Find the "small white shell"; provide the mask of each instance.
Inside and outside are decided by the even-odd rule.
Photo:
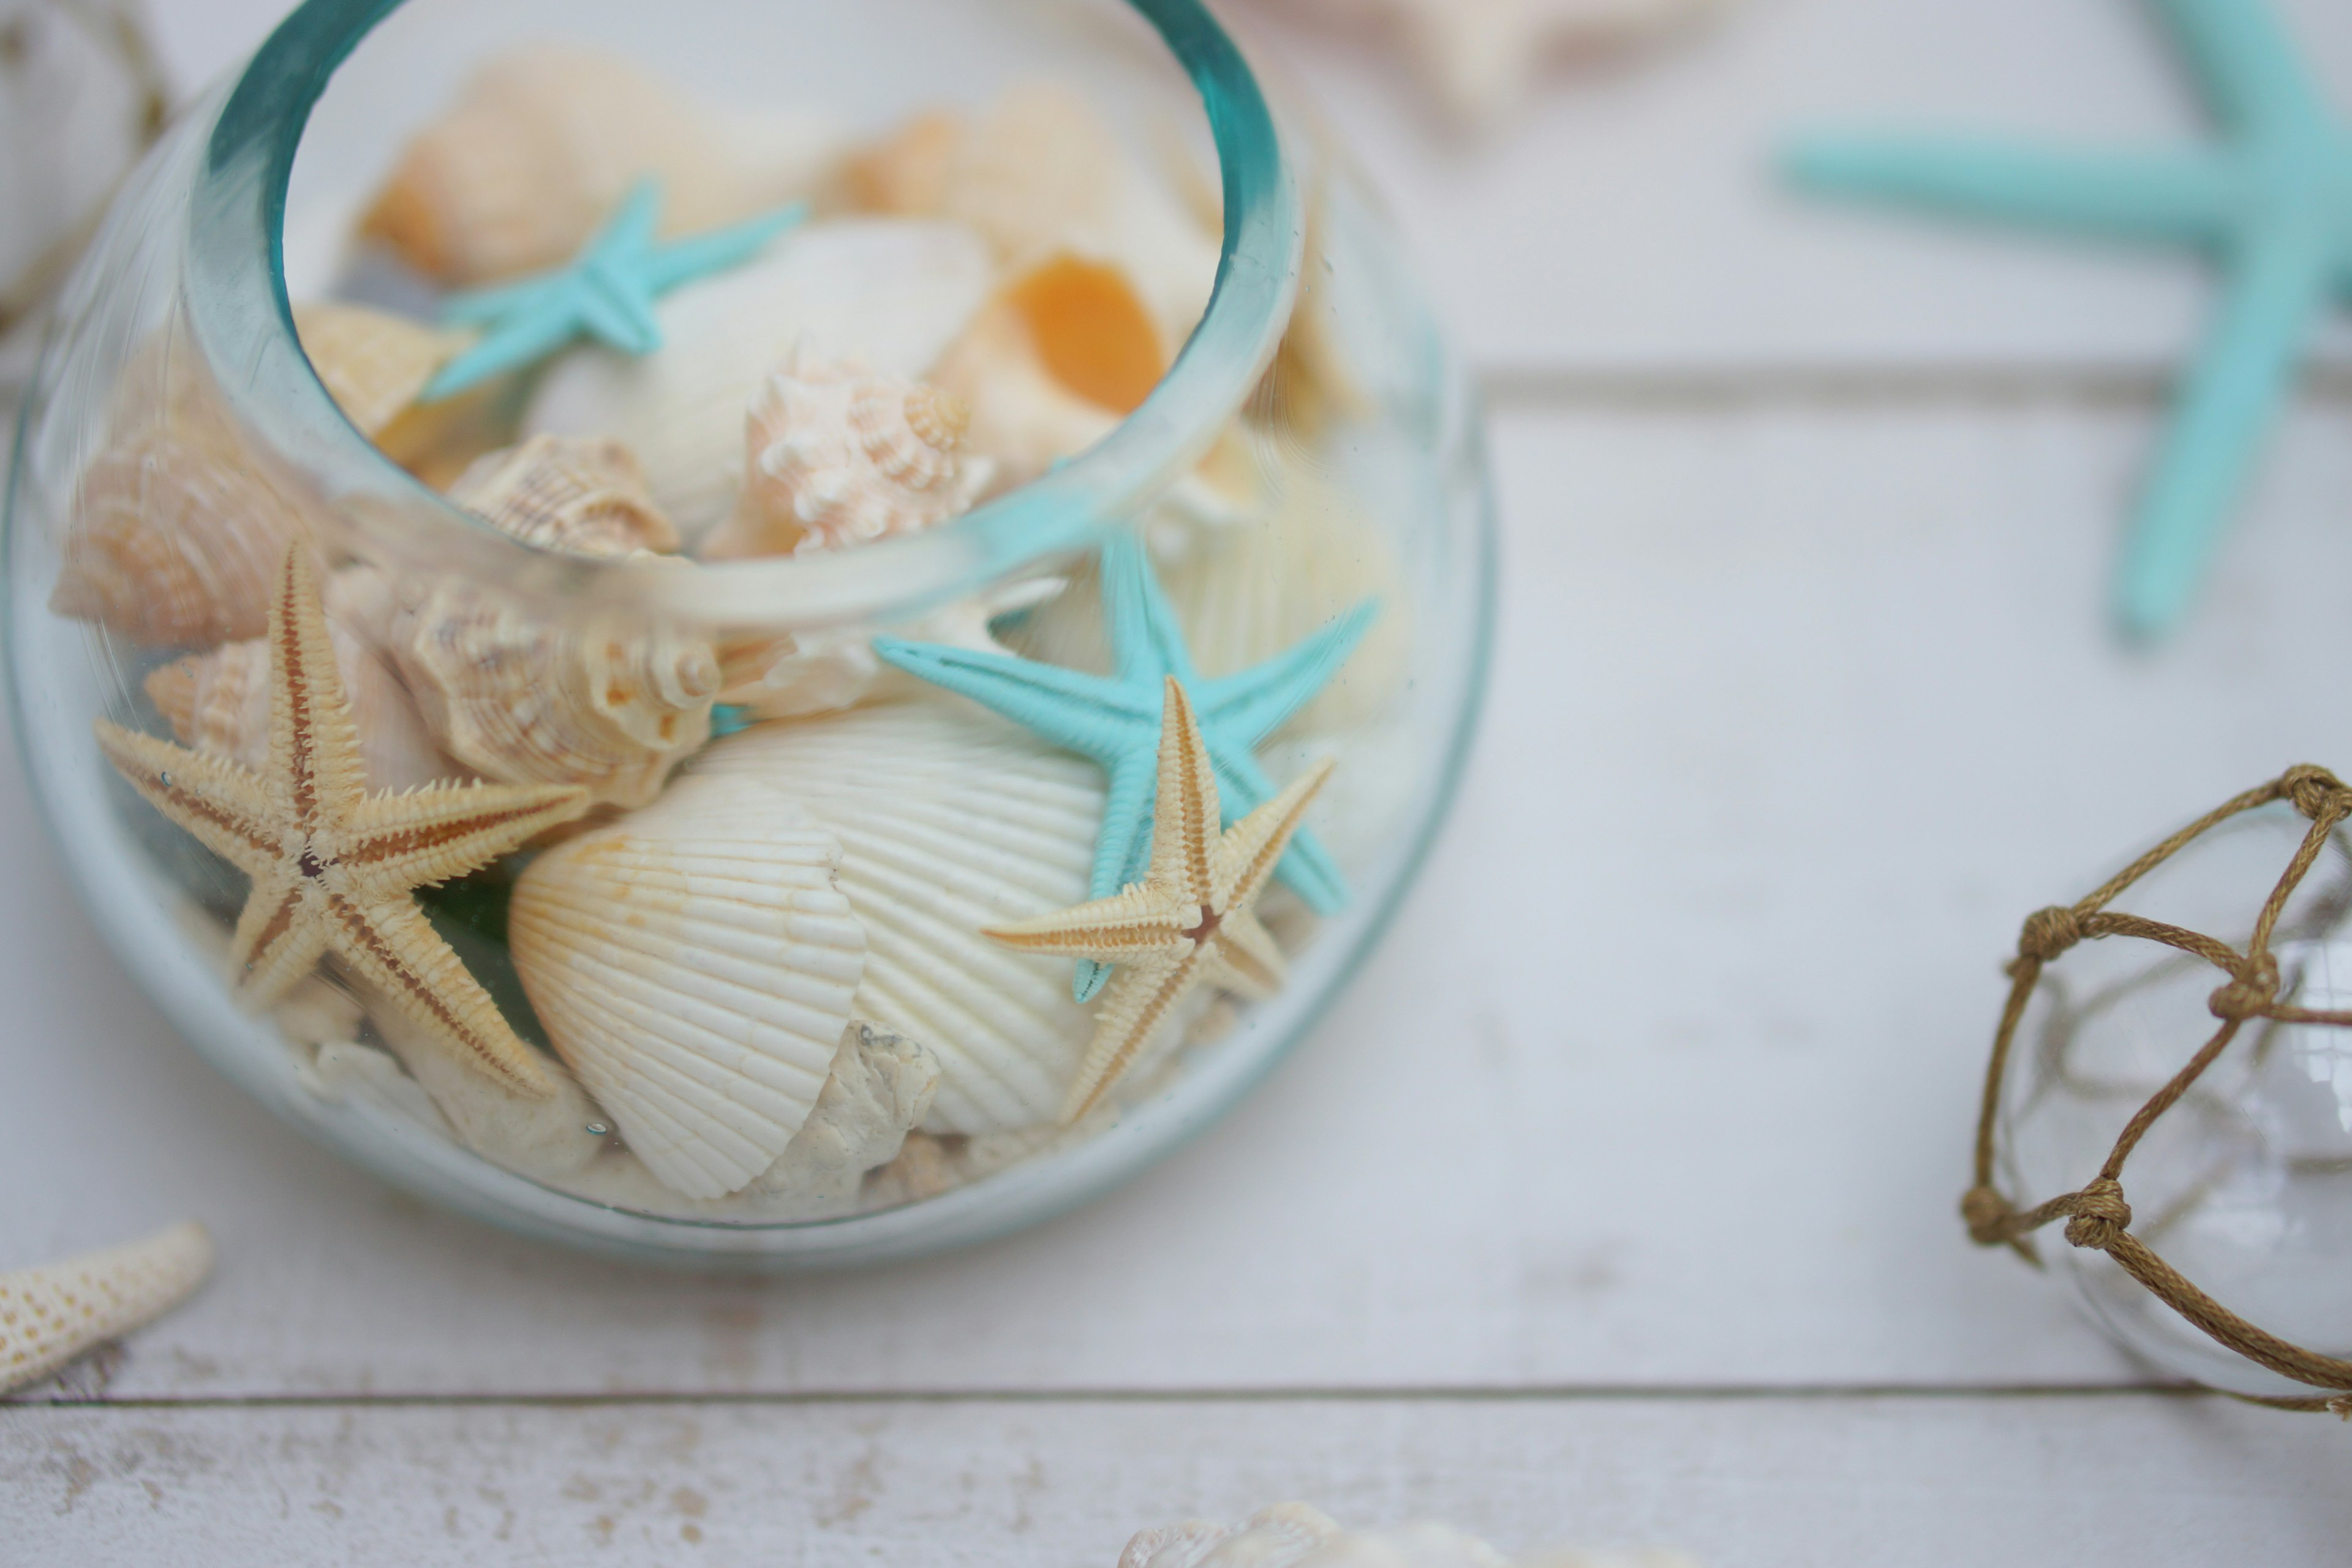
[[[742,484],[744,416],[770,375],[807,336],[820,354],[857,358],[882,374],[920,378],[978,311],[991,287],[992,264],[985,246],[961,225],[895,219],[856,219],[811,224],[743,267],[678,289],[657,306],[666,347],[638,359],[594,347],[577,349],[559,358],[544,376],[524,418],[528,432],[615,437],[626,442],[641,460],[656,504],[692,544],[730,515]]]
[[[712,559],[839,549],[932,526],[968,511],[992,470],[986,459],[968,460],[961,450],[971,410],[960,398],[917,381],[878,374],[856,361],[815,362],[798,351],[785,367],[768,378],[748,414],[745,482],[733,516],[705,545],[702,554]]]
[[[813,1211],[845,1205],[858,1196],[866,1173],[889,1163],[929,1109],[941,1073],[937,1058],[921,1046],[861,1023],[845,1029],[827,1081],[812,1113],[778,1160],[752,1185],[763,1198],[787,1197]]]
[[[173,1308],[194,1292],[212,1268],[215,1249],[202,1225],[184,1223],[133,1243],[0,1276],[0,1392],[39,1380],[96,1346],[134,1330]]]
[[[838,153],[838,140],[822,124],[766,115],[726,120],[707,113],[625,58],[571,45],[541,42],[492,59],[473,77],[456,103],[412,140],[362,223],[362,232],[387,244],[411,266],[446,284],[466,285],[551,267],[567,259],[611,214],[636,178],[656,174],[664,182],[664,233],[677,235],[713,227],[808,192]]]
[[[793,723],[763,724],[713,745],[697,775],[757,778],[797,801],[843,845],[838,880],[866,935],[867,962],[854,1016],[924,1045],[939,1057],[944,1074],[924,1129],[935,1132],[982,1134],[1054,1122],[1094,1029],[1091,1014],[1072,1000],[1069,962],[1009,951],[981,935],[981,929],[1066,908],[1085,900],[1105,790],[1101,773],[1090,762],[1053,751],[1006,721],[936,696]]]
[[[652,500],[641,465],[624,444],[615,440],[534,436],[520,445],[484,456],[465,470],[447,493],[453,502],[481,516],[512,536],[539,548],[601,557],[626,555],[640,551],[666,552],[677,549],[677,534]]]
[[[843,849],[783,793],[748,778],[698,775],[683,781],[653,807],[561,845],[534,861],[517,887],[508,916],[514,964],[551,1040],[648,1169],[667,1186],[692,1198],[716,1198],[740,1190],[773,1166],[808,1120],[828,1080],[866,963],[865,935],[832,873]]]

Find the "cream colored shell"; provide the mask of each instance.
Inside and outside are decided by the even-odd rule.
[[[866,963],[865,934],[833,875],[842,847],[782,792],[748,777],[696,775],[682,782],[655,806],[546,852],[519,882],[509,910],[509,938],[516,968],[551,1040],[654,1176],[687,1197],[711,1199],[738,1191],[770,1171],[808,1120],[828,1080]]]
[[[0,1392],[47,1376],[89,1350],[143,1325],[180,1304],[201,1284],[214,1263],[215,1247],[203,1226],[185,1222],[133,1243],[0,1276]]]
[[[692,545],[730,516],[743,481],[746,415],[770,376],[806,341],[814,355],[858,359],[882,375],[921,378],[980,309],[991,288],[992,267],[986,247],[966,227],[935,221],[856,219],[810,224],[742,267],[677,289],[657,306],[666,347],[640,359],[593,347],[572,350],[551,363],[525,414],[527,432],[618,437],[642,462],[654,501]]]
[[[678,535],[653,501],[640,463],[624,444],[613,439],[572,438],[541,435],[476,460],[449,489],[450,500],[496,524],[502,531],[538,548],[600,557],[626,555],[640,551],[668,552],[678,548]]]
[[[703,555],[715,559],[840,549],[932,526],[968,511],[992,469],[989,462],[966,458],[961,449],[971,411],[961,399],[919,382],[877,374],[856,361],[818,362],[800,353],[766,381],[746,420],[746,477],[734,515],[705,545]]]
[[[837,155],[837,139],[820,122],[774,116],[723,118],[704,111],[667,84],[618,56],[551,41],[527,46],[490,61],[473,77],[455,103],[411,141],[362,223],[362,231],[440,283],[462,286],[544,268],[566,260],[613,212],[635,179],[652,174],[664,181],[664,233],[677,235],[714,227],[809,192]]]
[[[838,1208],[858,1197],[866,1173],[889,1163],[927,1113],[938,1086],[941,1069],[935,1055],[918,1044],[859,1022],[845,1030],[823,1091],[810,1115],[776,1162],[752,1185],[761,1198],[786,1198],[816,1212]]]
[[[937,1133],[986,1134],[1055,1121],[1093,1031],[1092,1015],[1072,1000],[1069,962],[1013,952],[982,937],[981,928],[1043,915],[1084,901],[1103,800],[1102,774],[1091,763],[1049,749],[1007,721],[934,696],[798,722],[763,724],[714,744],[699,763],[703,775],[756,777],[801,803],[843,846],[838,882],[866,931],[868,960],[854,1008],[857,1018],[921,1043],[940,1058],[943,1077],[924,1129]]]

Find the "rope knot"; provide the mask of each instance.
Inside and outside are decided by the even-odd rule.
[[[2105,1251],[2129,1227],[2133,1215],[2117,1180],[2102,1176],[2075,1194],[2073,1214],[2064,1231],[2065,1239],[2074,1247]]]
[[[2228,1022],[2240,1023],[2263,1016],[2275,1004],[2282,982],[2276,957],[2265,952],[2242,967],[2229,983],[2217,989],[2209,999],[2209,1010],[2217,1017]]]
[[[2019,957],[2048,963],[2085,939],[2076,910],[2066,907],[2051,907],[2033,912],[2023,923],[2018,945]]]
[[[1988,1186],[1978,1186],[1969,1190],[1961,1199],[1960,1211],[1972,1240],[1982,1246],[2000,1245],[2010,1238],[2006,1225],[2015,1212],[2012,1205],[1999,1192]]]
[[[2352,792],[2326,769],[2305,763],[2291,769],[2281,778],[2282,793],[2305,818],[2317,821],[2324,813],[2340,817],[2352,814]]]

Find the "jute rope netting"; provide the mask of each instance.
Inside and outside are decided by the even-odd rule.
[[[2122,1183],[2126,1164],[2152,1126],[2189,1091],[2250,1022],[2352,1026],[2352,1012],[2310,1010],[2280,1005],[2281,973],[2270,942],[2286,905],[2315,865],[2332,832],[2352,816],[2352,791],[2325,769],[2299,765],[2270,783],[2237,797],[2168,838],[2079,903],[2040,910],[2026,920],[2009,973],[2013,982],[1995,1039],[1978,1122],[1972,1186],[1960,1205],[1971,1238],[1984,1246],[2011,1245],[2031,1261],[2039,1261],[2022,1238],[2062,1218],[2069,1244],[2105,1253],[2166,1305],[2223,1347],[2318,1393],[2309,1397],[2255,1400],[2283,1409],[2331,1412],[2352,1421],[2352,1362],[2318,1354],[2271,1334],[2221,1305],[2130,1232],[2133,1216]],[[2083,942],[2113,936],[2146,939],[2210,963],[2226,977],[2208,1004],[2220,1026],[2180,1070],[2137,1110],[2115,1142],[2095,1179],[2079,1190],[2021,1211],[1994,1186],[1995,1141],[2003,1086],[2014,1038],[2044,967]],[[2107,910],[2115,900],[2205,834],[2239,816],[2277,802],[2289,803],[2311,823],[2296,853],[2263,906],[2245,952],[2187,929]]]

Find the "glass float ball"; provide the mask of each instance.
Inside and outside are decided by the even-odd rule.
[[[2251,1019],[2186,1095],[2155,1122],[2122,1171],[2135,1236],[2210,1296],[2262,1329],[2324,1356],[2352,1357],[2352,1027]],[[2129,1121],[2221,1027],[2209,1001],[2229,977],[2206,961],[2147,940],[2114,935],[2079,944],[2044,968],[2017,1035],[2002,1087],[2001,1184],[2021,1210],[2091,1183]],[[2204,934],[2245,952],[2259,911],[2311,827],[2293,807],[2279,803],[2237,817],[2206,834],[2116,900],[2111,908]],[[2257,1397],[2308,1398],[2317,1392],[2234,1354],[2187,1321],[2102,1252],[2068,1246],[2056,1224],[2030,1238],[2039,1257],[2070,1279],[2095,1320],[2130,1349],[2168,1371],[2220,1389]],[[2270,947],[2279,964],[2281,1005],[2317,1011],[2352,1011],[2352,846],[2339,827],[2287,906]]]

